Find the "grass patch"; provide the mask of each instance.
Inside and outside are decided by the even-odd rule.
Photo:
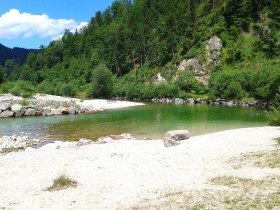
[[[275,139],[279,145],[280,143],[280,137],[279,137]]]
[[[73,180],[72,180],[64,175],[62,175],[57,178],[53,180],[53,185],[46,189],[49,191],[57,191],[65,189],[72,187],[77,187],[77,182]]]
[[[190,191],[178,191],[174,190],[161,192],[157,198],[143,200],[136,205],[129,208],[123,208],[128,210],[165,209],[182,209],[186,210],[215,209],[233,209],[231,210],[240,209],[279,209],[280,205],[280,176],[272,177],[266,177],[261,180],[254,180],[245,178],[230,176],[226,176],[222,177],[218,177],[214,178],[209,181],[210,185],[207,189]]]
[[[273,176],[269,176],[256,180],[244,177],[230,176],[225,176],[215,177],[209,180],[205,188],[201,190],[185,191],[182,189],[156,191],[156,195],[155,198],[144,199],[137,204],[129,208],[123,208],[126,209],[140,210],[153,209],[183,209],[187,210],[210,209],[230,209],[234,210],[237,209],[280,209],[280,175],[275,175]],[[277,147],[276,149],[265,151],[248,153],[236,158],[230,160],[227,162],[237,169],[244,167],[252,167],[252,171],[255,167],[262,168],[280,168],[280,149]]]
[[[222,177],[216,177],[210,180],[210,181],[212,184],[221,185],[233,188],[241,188],[241,187],[245,189],[249,187],[257,187],[263,184],[264,182],[264,180],[255,180],[244,178],[235,177],[231,176],[224,176]]]
[[[17,152],[21,151],[25,149],[25,147],[20,147],[16,148],[3,148],[0,152],[0,153],[7,154],[13,152]]]
[[[255,152],[254,152],[242,155],[238,158],[231,159],[227,162],[231,164],[233,168],[237,169],[241,168],[246,165],[247,166],[253,167],[268,168],[280,168],[280,150],[279,148],[272,150],[269,151]]]

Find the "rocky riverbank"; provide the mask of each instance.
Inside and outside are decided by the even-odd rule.
[[[232,107],[236,106],[249,107],[253,107],[266,108],[268,107],[268,103],[260,101],[243,101],[235,100],[215,99],[212,100],[208,99],[199,99],[201,98],[195,99],[186,99],[176,98],[172,99],[166,98],[156,98],[149,100],[149,101],[157,103],[162,103],[169,104],[171,103],[179,105],[182,104],[200,104],[219,105],[228,106]]]
[[[78,99],[51,95],[45,95],[37,94],[30,98],[26,99],[8,94],[3,94],[5,95],[0,95],[0,118],[14,117],[31,116],[39,116],[41,115],[46,116],[57,115],[78,114],[82,114],[92,112],[102,111],[108,109],[124,108],[126,107],[144,105],[141,103],[130,102],[124,101],[96,100],[86,100],[82,101]]]
[[[37,138],[31,138],[29,134],[27,133],[20,133],[19,135],[5,136],[1,137],[0,140],[0,154],[7,154],[11,152],[14,152],[27,150],[31,148],[36,149],[51,143],[58,144],[58,145],[63,144],[63,141],[42,140]],[[108,135],[110,136],[101,137],[96,140],[87,139],[83,138],[73,143],[77,145],[78,146],[82,146],[92,144],[104,144],[109,143],[120,140],[135,140],[135,139],[131,134],[125,133],[126,134],[116,135]],[[72,142],[64,142],[68,144]]]

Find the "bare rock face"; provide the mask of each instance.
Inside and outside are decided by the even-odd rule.
[[[196,74],[197,76],[203,74],[204,74],[203,68],[201,64],[200,63],[199,58],[195,57],[196,58],[192,58],[188,60],[183,60],[180,64],[178,68],[178,70],[183,70],[187,68],[188,66],[192,72],[193,72],[195,76]]]
[[[178,70],[181,71],[186,70],[184,69],[189,68],[194,76],[195,76],[198,81],[205,85],[208,85],[208,80],[210,76],[209,74],[200,63],[200,61],[198,57],[196,57],[188,60],[184,59],[180,64],[178,67]]]
[[[159,73],[155,76],[154,81],[155,84],[160,84],[165,82],[166,81],[165,78],[162,77],[161,73]]]
[[[171,130],[173,131],[169,131],[165,134],[164,139],[164,146],[167,147],[175,146],[179,144],[178,141],[186,140],[190,138],[190,134],[188,130]]]
[[[206,65],[216,67],[221,65],[220,54],[221,54],[222,46],[223,48],[222,42],[220,38],[216,36],[214,36],[207,42],[206,47],[206,53],[207,61]]]

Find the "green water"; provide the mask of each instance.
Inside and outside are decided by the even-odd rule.
[[[188,129],[192,135],[196,135],[235,128],[259,126],[263,126],[267,124],[265,120],[264,110],[252,108],[230,107],[203,105],[171,105],[149,104],[145,106],[103,112],[94,114],[45,117],[35,117],[0,119],[0,135],[10,135],[17,134],[21,132],[30,133],[30,135],[43,139],[77,140],[81,138],[86,138],[95,139],[101,136],[112,134],[130,133],[137,137],[161,138],[166,131],[174,129]]]

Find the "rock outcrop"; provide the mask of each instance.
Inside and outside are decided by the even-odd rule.
[[[223,47],[222,42],[220,38],[216,36],[214,36],[207,42],[206,47],[206,56],[207,60],[206,62],[206,66],[217,67],[221,65],[221,61],[220,58],[222,47]]]
[[[192,58],[188,60],[184,59],[180,64],[178,67],[178,70],[183,70],[187,68],[188,68],[192,71],[194,75],[198,76],[200,75],[204,75],[205,73],[203,69],[202,65],[201,65],[198,57],[194,57],[196,58]]]
[[[188,60],[184,59],[180,64],[178,67],[178,70],[181,71],[186,70],[184,69],[189,69],[199,82],[200,82],[205,85],[208,85],[208,80],[210,76],[208,71],[202,66],[198,57],[196,57]]]
[[[183,71],[181,70],[189,69],[199,82],[200,82],[205,85],[208,85],[211,74],[210,70],[211,68],[215,68],[221,65],[221,61],[220,57],[222,48],[223,47],[222,42],[220,38],[216,36],[212,36],[208,42],[207,40],[205,52],[206,56],[206,63],[202,64],[198,57],[195,57],[187,60],[185,59],[180,63],[178,67],[178,71]]]
[[[167,80],[163,77],[162,77],[161,73],[157,73],[159,74],[155,75],[154,79],[154,83],[156,84],[160,84],[165,82]]]

